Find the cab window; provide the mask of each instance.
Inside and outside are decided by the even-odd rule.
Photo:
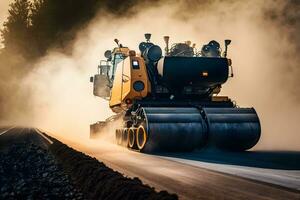
[[[109,71],[109,75],[110,79],[114,79],[114,77],[116,70],[118,64],[124,60],[127,57],[123,55],[125,54],[120,53],[116,53],[113,55],[112,62],[112,70]]]

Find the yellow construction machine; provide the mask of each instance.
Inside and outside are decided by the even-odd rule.
[[[91,136],[99,134],[104,126],[118,118],[122,118],[124,124],[115,131],[116,143],[125,147],[143,152],[172,151],[191,151],[197,148],[203,148],[208,145],[222,150],[243,151],[251,148],[259,141],[261,130],[259,119],[254,108],[239,108],[228,96],[219,96],[222,84],[226,82],[229,77],[233,77],[231,62],[227,57],[227,48],[231,41],[225,39],[225,48],[223,54],[219,43],[214,40],[205,45],[198,51],[190,41],[169,45],[169,36],[164,37],[166,45],[164,55],[161,48],[150,41],[151,34],[145,34],[146,41],[139,44],[139,52],[125,47],[115,38],[117,46],[112,51],[108,50],[105,53],[106,60],[101,61],[98,67],[98,73],[91,78],[94,88],[93,92],[95,96],[101,97],[109,101],[109,106],[116,115],[103,122],[98,122],[90,126]]]

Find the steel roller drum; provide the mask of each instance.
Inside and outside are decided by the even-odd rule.
[[[145,119],[144,126],[147,131],[147,141],[142,151],[144,152],[167,151],[191,151],[203,144],[206,143],[207,133],[207,127],[205,122],[201,116],[199,110],[195,108],[164,108],[166,107],[154,108],[143,108],[143,112]]]
[[[256,112],[254,108],[204,108],[208,124],[209,138],[209,143],[212,144],[221,149],[229,150],[234,151],[243,151],[251,148],[258,142],[261,133],[261,129],[259,119]]]

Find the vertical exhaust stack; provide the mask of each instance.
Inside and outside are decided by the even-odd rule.
[[[228,46],[231,42],[231,40],[227,39],[225,41],[225,50],[223,54],[224,57],[227,58],[227,54]],[[229,64],[231,72],[230,77],[233,77],[234,76],[233,69],[233,68],[231,64],[231,59],[227,59],[230,61],[230,64]]]
[[[229,39],[225,40],[225,50],[223,55],[226,59],[227,55],[228,46],[231,42],[231,40],[227,40]]]
[[[149,43],[151,38],[151,34],[150,33],[146,33],[145,36],[146,42]]]
[[[164,40],[166,44],[165,51],[165,55],[169,55],[169,38],[171,37],[167,36],[164,36]]]

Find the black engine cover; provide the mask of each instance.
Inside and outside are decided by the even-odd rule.
[[[228,61],[226,58],[196,57],[169,57],[165,57],[160,60],[157,65],[158,72],[161,76],[162,84],[166,86],[168,89],[175,90],[179,90],[186,86],[194,86],[208,89],[227,82],[229,70]]]

